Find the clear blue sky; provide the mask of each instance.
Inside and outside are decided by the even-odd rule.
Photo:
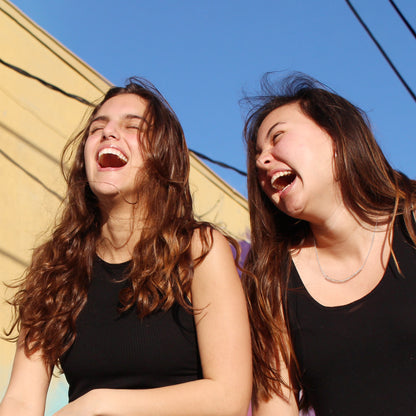
[[[366,111],[373,125],[376,137],[393,166],[414,178],[416,174],[415,154],[416,150],[416,103],[407,92],[343,0],[209,0],[146,0],[13,0],[14,4],[59,41],[114,84],[121,84],[131,75],[145,76],[159,88],[177,113],[185,131],[189,147],[209,156],[245,170],[245,153],[242,137],[243,114],[238,103],[245,91],[250,94],[257,91],[261,75],[268,71],[301,71],[313,76]],[[350,0],[389,55],[412,89],[416,92],[416,40],[401,21],[388,0]],[[207,164],[241,194],[246,195],[245,178],[233,172]],[[416,0],[394,0],[411,25],[416,29]]]

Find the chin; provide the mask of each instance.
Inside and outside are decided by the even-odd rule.
[[[284,204],[280,203],[278,207],[278,209],[287,215],[293,218],[297,219],[304,220],[304,213],[303,204],[293,205],[295,204]]]
[[[120,194],[122,191],[116,184],[108,183],[104,184],[99,185],[101,186],[93,186],[89,185],[92,191],[98,199],[105,198],[114,197]]]

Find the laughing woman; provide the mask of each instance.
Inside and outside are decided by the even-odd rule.
[[[249,101],[252,105],[245,127],[245,133],[248,149],[248,188],[252,233],[252,244],[246,265],[249,272],[244,277],[252,325],[254,360],[254,415],[259,416],[298,414],[298,408],[313,407],[317,415],[416,415],[416,264],[414,207],[416,196],[416,183],[391,167],[379,149],[362,111],[307,76],[295,75],[285,80],[277,92],[266,78],[265,94]]]
[[[14,328],[20,328],[10,384],[0,407],[0,416],[43,415],[47,390],[54,366],[61,367],[69,383],[69,403],[54,416],[133,415],[245,415],[249,404],[251,385],[250,335],[244,296],[228,240],[208,224],[194,220],[188,180],[189,156],[180,124],[166,101],[153,86],[142,80],[132,79],[125,87],[113,87],[94,109],[85,128],[65,150],[75,149],[75,160],[67,176],[68,190],[61,221],[56,227],[50,240],[35,250],[31,264],[12,302],[17,312]]]

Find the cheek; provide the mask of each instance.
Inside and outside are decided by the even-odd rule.
[[[89,138],[86,139],[84,146],[84,160],[87,160],[91,153],[92,149],[92,140]]]
[[[85,170],[88,178],[90,172],[95,162],[95,156],[92,147],[91,142],[87,140],[84,147],[84,151],[83,153]]]
[[[261,189],[265,192],[267,191],[268,186],[268,181],[266,172],[259,170],[257,173],[257,179]]]
[[[132,161],[134,166],[138,167],[142,165],[144,159],[143,154],[144,149],[142,148],[146,145],[142,144],[141,139],[137,137],[137,134],[136,136],[132,136],[128,138],[128,145],[130,152]]]

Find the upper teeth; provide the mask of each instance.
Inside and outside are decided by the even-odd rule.
[[[128,159],[127,158],[122,152],[117,149],[113,148],[104,148],[99,152],[98,157],[99,159],[102,155],[107,154],[112,154],[117,156],[121,159],[127,163]]]
[[[281,178],[279,177],[287,176],[293,173],[289,170],[286,171],[281,171],[274,174],[271,179],[271,184],[274,189],[278,189],[278,187],[276,183],[277,179]]]

